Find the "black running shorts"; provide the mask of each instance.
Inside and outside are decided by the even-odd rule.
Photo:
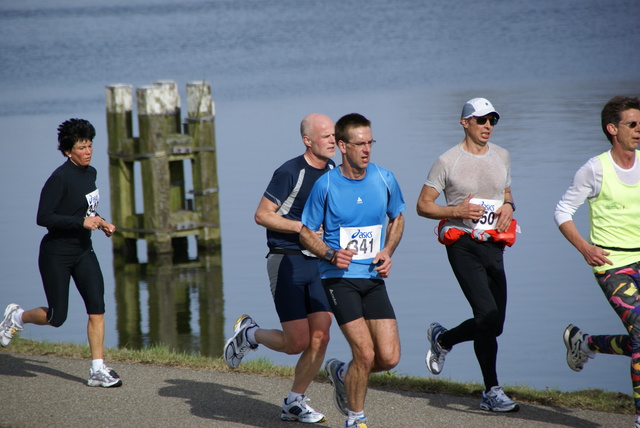
[[[384,280],[380,279],[329,278],[322,280],[325,291],[338,325],[342,325],[354,320],[361,318],[368,319],[396,319],[395,313],[388,296]]]

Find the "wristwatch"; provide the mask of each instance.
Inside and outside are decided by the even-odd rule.
[[[512,206],[512,211],[514,212],[516,211],[516,207],[514,203],[512,202],[504,202],[504,204],[508,204]]]
[[[335,249],[329,248],[325,254],[324,256],[324,260],[330,263],[331,263],[337,252]]]

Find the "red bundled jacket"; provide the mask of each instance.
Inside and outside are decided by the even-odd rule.
[[[508,246],[512,246],[516,240],[517,221],[513,218],[509,227],[505,232],[499,232],[495,229],[487,230],[478,230],[474,229],[469,235],[474,239],[480,241],[491,241],[501,243]],[[449,219],[441,219],[437,227],[437,234],[439,242],[445,245],[450,245],[457,241],[461,236],[468,233],[451,226],[445,228],[444,225]]]

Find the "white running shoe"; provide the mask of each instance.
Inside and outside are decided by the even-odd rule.
[[[595,354],[594,352],[589,353],[582,350],[583,343],[587,341],[588,335],[583,332],[576,326],[570,323],[563,333],[563,339],[568,352],[566,357],[568,366],[573,370],[577,372],[581,371],[589,358],[594,358]]]
[[[247,338],[246,333],[249,328],[258,327],[258,325],[254,322],[250,316],[245,314],[238,318],[234,326],[234,334],[226,343],[223,356],[228,366],[232,369],[237,368],[248,351],[257,349],[258,345],[252,345]]]
[[[0,326],[0,345],[4,347],[9,345],[14,335],[18,332],[24,328],[19,326],[13,321],[13,317],[15,313],[21,310],[20,306],[14,303],[7,305],[4,314],[4,318]]]
[[[333,398],[335,407],[342,413],[348,416],[348,405],[345,386],[344,385],[344,381],[340,378],[339,373],[345,363],[334,358],[327,361],[325,365],[325,371],[329,381],[334,388],[334,396]]]
[[[281,420],[286,421],[297,421],[305,423],[317,423],[326,421],[325,415],[316,411],[305,403],[310,400],[304,395],[300,395],[292,402],[287,405],[287,399],[284,398],[281,415]]]
[[[480,408],[487,411],[500,412],[515,412],[519,410],[519,404],[509,398],[504,392],[500,386],[493,386],[489,392],[482,391],[482,400],[480,406]]]
[[[449,351],[443,348],[438,341],[438,336],[448,330],[439,324],[440,323],[435,322],[430,325],[427,333],[427,337],[430,343],[430,347],[427,352],[425,359],[426,366],[432,374],[436,375],[440,374],[443,368],[446,356]]]
[[[103,364],[99,370],[94,371],[92,367],[90,370],[90,375],[86,385],[93,387],[99,386],[107,388],[110,387],[118,387],[122,385],[122,381],[117,373],[112,369],[108,367]]]

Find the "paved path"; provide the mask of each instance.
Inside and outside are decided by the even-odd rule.
[[[136,427],[242,427],[285,428],[302,427],[299,423],[283,422],[279,420],[281,401],[290,386],[290,380],[228,372],[202,371],[133,364],[113,364],[125,383],[121,388],[92,388],[85,386],[89,362],[82,360],[24,355],[0,351],[0,427]],[[529,427],[632,428],[633,416],[522,404],[520,412],[507,414],[493,414],[478,409],[479,399],[454,397],[443,395],[370,389],[367,397],[366,408],[370,428],[423,427],[446,428],[450,427],[497,428]],[[312,400],[309,404],[327,415],[327,422],[312,426],[341,428],[345,418],[333,407],[332,389],[328,383],[313,383],[308,393]]]

